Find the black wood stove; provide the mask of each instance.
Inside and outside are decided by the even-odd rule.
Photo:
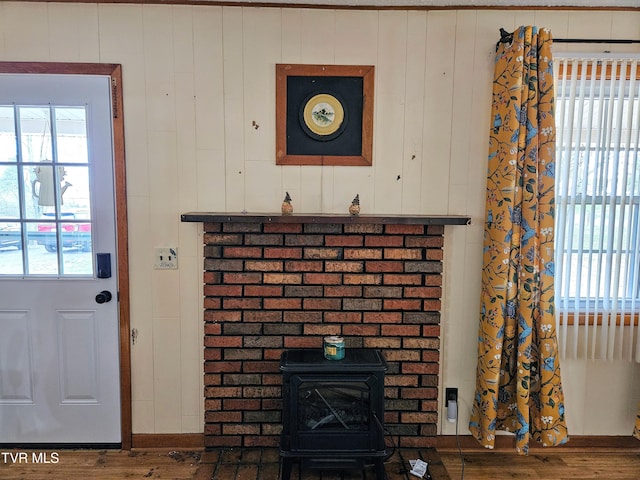
[[[284,351],[281,357],[280,369],[283,373],[283,426],[280,445],[280,454],[282,458],[282,480],[289,480],[293,463],[301,462],[305,468],[328,469],[363,469],[366,463],[375,463],[376,480],[386,480],[383,463],[387,454],[384,441],[384,377],[387,365],[380,351],[372,349],[347,349],[343,360],[326,360],[322,349],[301,349]]]

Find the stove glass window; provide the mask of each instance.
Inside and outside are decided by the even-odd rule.
[[[370,391],[368,385],[363,382],[315,382],[303,382],[298,389],[298,427],[301,431],[328,430],[361,431],[368,430],[369,403]]]

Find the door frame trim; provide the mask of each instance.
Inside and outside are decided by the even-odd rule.
[[[113,144],[114,166],[116,229],[118,273],[119,327],[120,386],[121,448],[129,451],[132,446],[132,408],[131,385],[130,330],[130,309],[127,212],[124,128],[122,90],[122,68],[120,64],[43,62],[12,62],[0,61],[0,73],[29,74],[94,75],[109,76],[111,80]]]

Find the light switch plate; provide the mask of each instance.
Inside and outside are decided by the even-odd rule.
[[[154,259],[154,269],[178,269],[177,247],[159,247],[155,248]]]

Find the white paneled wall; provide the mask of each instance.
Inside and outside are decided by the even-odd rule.
[[[550,28],[556,37],[640,38],[640,12],[622,11],[502,10],[349,10],[168,5],[0,2],[0,60],[122,63],[123,69],[131,272],[131,325],[139,333],[132,349],[133,433],[202,432],[202,269],[201,226],[180,223],[179,214],[190,210],[277,212],[285,190],[291,194],[296,212],[344,213],[354,194],[360,193],[363,214],[462,214],[472,216],[472,226],[449,227],[446,234],[442,385],[460,387],[461,433],[465,430],[474,388],[487,140],[494,48],[500,26],[510,31],[527,23]],[[373,167],[275,166],[275,63],[372,64],[376,66]],[[577,434],[628,435],[640,392],[640,376],[636,365],[571,362],[563,366],[570,433]],[[152,248],[171,245],[180,248],[180,268],[176,271],[153,271]],[[557,50],[638,50],[638,46],[556,44]],[[453,427],[444,421],[441,433],[453,433]],[[601,401],[606,401],[608,416],[603,418]]]

